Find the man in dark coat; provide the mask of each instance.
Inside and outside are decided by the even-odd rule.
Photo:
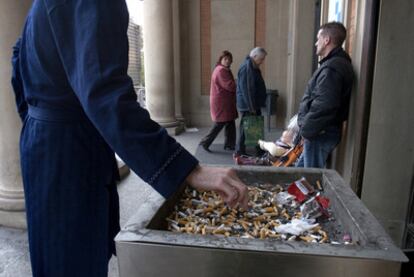
[[[129,16],[124,0],[34,0],[20,39],[13,50],[13,72],[12,83],[15,91],[18,110],[23,122],[20,143],[21,164],[25,195],[30,253],[33,277],[106,277],[108,262],[115,249],[113,239],[119,228],[119,209],[117,189],[115,183],[118,177],[114,151],[145,181],[166,198],[176,191],[184,181],[197,189],[216,190],[231,207],[238,202],[247,207],[247,189],[232,170],[200,167],[197,160],[161,128],[137,102],[131,79],[127,74],[128,56],[127,28]]]
[[[340,23],[333,22],[322,25],[317,35],[316,48],[316,54],[321,58],[320,62],[320,66],[314,73],[308,84],[300,104],[298,115],[298,124],[300,128],[300,132],[304,140],[304,150],[296,165],[299,167],[309,167],[324,168],[329,155],[340,141],[341,137],[342,124],[348,117],[349,104],[354,75],[350,57],[341,47],[346,37],[346,28]]]
[[[252,115],[261,115],[261,107],[265,107],[266,95],[266,87],[259,66],[264,62],[267,52],[262,47],[257,47],[251,50],[250,54],[241,65],[238,74],[236,94],[237,96],[237,108],[241,116],[238,141],[237,139],[235,156],[246,155],[245,136],[243,126],[243,118]]]

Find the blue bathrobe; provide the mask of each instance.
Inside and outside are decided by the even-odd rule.
[[[127,28],[129,16],[124,0],[34,0],[26,21],[23,32],[13,51],[13,71],[12,84],[14,88],[18,110],[23,122],[20,144],[22,173],[25,193],[30,251],[33,275],[37,277],[44,276],[59,277],[106,276],[108,260],[114,252],[113,238],[119,229],[119,212],[118,197],[115,183],[118,177],[114,151],[145,181],[167,199],[175,191],[199,162],[171,137],[155,122],[150,119],[148,112],[138,105],[131,78],[127,75],[128,57]]]

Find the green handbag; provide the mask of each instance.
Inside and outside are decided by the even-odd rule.
[[[264,117],[262,116],[258,116],[252,115],[250,116],[246,116],[241,119],[243,120],[242,124],[245,136],[245,145],[248,146],[256,146],[258,142],[259,139],[264,139]]]

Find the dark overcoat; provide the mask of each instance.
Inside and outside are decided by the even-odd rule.
[[[217,65],[214,70],[212,74],[211,80],[210,95],[210,107],[211,117],[214,122],[226,122],[234,120],[237,118],[236,99],[236,86],[234,78],[232,73],[230,69],[222,65]]]
[[[265,83],[262,76],[260,68],[257,67],[248,55],[241,65],[238,72],[237,87],[236,91],[237,99],[237,108],[239,112],[248,112],[253,113],[265,106],[266,96],[266,88]]]
[[[196,159],[184,149],[155,122],[151,120],[147,111],[141,108],[137,102],[131,79],[127,74],[128,58],[127,28],[129,16],[124,0],[35,0],[28,15],[21,38],[14,49],[12,83],[15,90],[17,107],[23,122],[20,144],[22,172],[26,202],[29,242],[33,276],[37,277],[84,276],[106,276],[108,259],[114,251],[113,239],[119,228],[118,196],[115,182],[118,177],[114,151],[145,181],[155,188],[163,197],[169,197],[181,184],[198,163]]]

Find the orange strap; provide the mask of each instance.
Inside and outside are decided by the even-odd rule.
[[[303,150],[303,140],[300,141],[300,142],[282,156],[277,160],[273,163],[273,166],[278,167],[287,167],[293,164],[300,156]]]

